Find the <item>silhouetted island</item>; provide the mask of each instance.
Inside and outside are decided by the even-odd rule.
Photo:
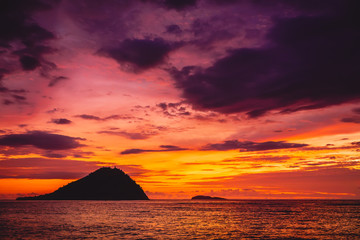
[[[51,193],[32,197],[20,197],[16,200],[150,200],[139,185],[120,169],[107,167],[103,167],[91,173],[85,177],[68,184]]]
[[[192,200],[228,200],[225,198],[217,197],[205,196],[203,195],[200,195],[192,197]]]

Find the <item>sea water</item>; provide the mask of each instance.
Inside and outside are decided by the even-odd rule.
[[[214,201],[170,200],[152,200],[148,201],[0,201],[0,239],[360,239],[360,200],[258,200]]]

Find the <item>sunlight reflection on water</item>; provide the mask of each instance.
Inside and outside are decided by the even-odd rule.
[[[149,201],[6,201],[0,202],[0,239],[92,239],[96,238],[107,239],[280,239],[355,239],[360,238],[360,201],[350,200],[257,200],[225,201],[151,200]]]

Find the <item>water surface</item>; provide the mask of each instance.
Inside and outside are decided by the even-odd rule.
[[[221,201],[162,200],[152,200],[148,201],[0,201],[0,239],[125,239],[360,239],[360,200],[255,200]]]

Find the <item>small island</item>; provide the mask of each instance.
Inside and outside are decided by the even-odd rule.
[[[149,200],[149,199],[143,190],[139,185],[120,169],[107,167],[103,167],[91,173],[85,177],[68,184],[51,193],[32,197],[20,197],[16,200]]]
[[[207,196],[201,195],[196,196],[192,197],[191,201],[192,200],[227,200],[226,198],[216,197]]]

